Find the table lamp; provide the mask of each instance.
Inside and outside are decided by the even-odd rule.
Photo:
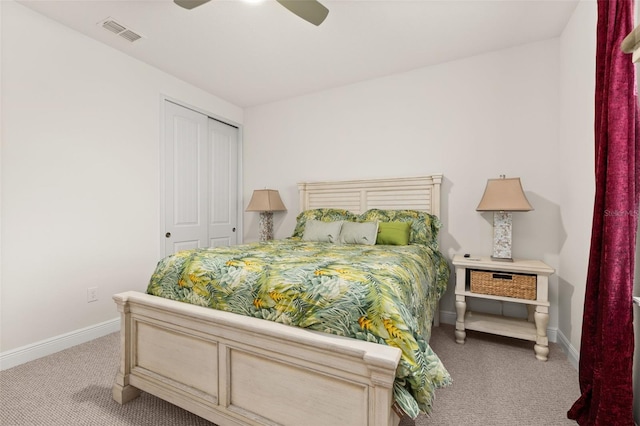
[[[520,211],[524,212],[533,210],[525,195],[519,178],[506,178],[502,174],[499,179],[488,179],[486,187],[483,196],[476,210],[479,211],[494,211],[493,226],[493,252],[492,259],[502,261],[513,261],[511,253],[512,239],[512,212],[516,211]]]
[[[260,212],[259,225],[260,241],[267,241],[273,239],[273,211],[286,211],[286,208],[283,203],[277,190],[267,189],[254,190],[254,191],[246,211],[255,211]]]

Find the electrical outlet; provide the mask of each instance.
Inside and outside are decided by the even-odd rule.
[[[92,288],[87,288],[87,302],[93,302],[98,300],[98,287],[90,287]]]

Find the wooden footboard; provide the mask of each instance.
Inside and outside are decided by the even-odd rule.
[[[392,409],[395,372],[400,358],[400,349],[301,329],[263,320],[191,305],[137,292],[126,292],[114,296],[121,316],[121,361],[113,388],[113,398],[122,404],[137,397],[141,390],[157,396],[219,425],[302,425],[315,426],[338,425],[381,426],[398,425],[399,419]]]

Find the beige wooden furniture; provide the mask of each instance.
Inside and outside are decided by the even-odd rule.
[[[549,354],[547,332],[549,303],[548,298],[548,277],[554,273],[553,269],[541,261],[516,259],[512,262],[494,261],[487,257],[472,257],[466,258],[462,255],[455,255],[452,262],[455,268],[456,280],[455,292],[456,298],[456,342],[461,344],[465,342],[466,334],[465,330],[473,330],[533,341],[537,343],[533,346],[537,360],[546,361]],[[467,276],[467,269],[474,270],[524,274],[534,274],[536,278],[536,296],[533,300],[477,293],[471,291]],[[527,320],[476,312],[467,311],[466,297],[486,299],[526,304],[529,314]]]
[[[148,392],[222,426],[229,425],[382,426],[397,425],[400,419],[392,408],[395,373],[400,357],[400,350],[392,347],[316,332],[170,300],[137,292],[126,292],[114,296],[121,316],[121,358],[113,389],[113,398],[122,404],[136,398],[141,391]],[[345,208],[359,213],[371,208],[413,209],[438,214],[441,174],[415,178],[385,179],[300,184],[301,209],[324,207]]]
[[[626,36],[621,45],[621,50],[625,53],[632,53],[632,62],[635,63],[640,62],[640,26],[637,26]]]

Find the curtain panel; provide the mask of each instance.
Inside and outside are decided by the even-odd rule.
[[[634,0],[598,0],[596,55],[595,114],[594,120],[595,140],[595,195],[590,252],[584,307],[579,366],[579,379],[581,395],[568,412],[568,417],[577,421],[581,425],[634,425],[632,377],[634,342],[632,304],[639,187],[638,110],[636,96],[635,69],[630,56],[622,53],[620,46],[626,35],[632,31],[634,19]]]

